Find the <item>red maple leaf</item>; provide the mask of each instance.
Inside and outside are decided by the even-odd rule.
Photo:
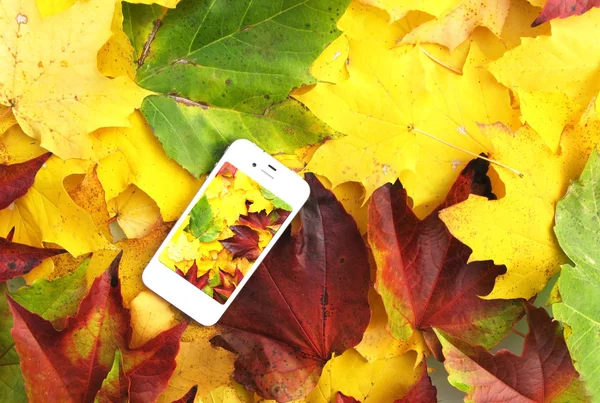
[[[367,297],[370,281],[368,253],[356,223],[330,191],[325,189],[314,176],[305,176],[311,187],[311,195],[306,205],[300,212],[303,227],[293,236],[289,230],[285,232],[220,321],[222,333],[211,340],[212,345],[225,348],[237,354],[234,378],[248,390],[257,392],[265,398],[286,401],[300,398],[310,393],[319,380],[323,367],[334,353],[338,355],[359,343],[370,320],[370,311]]]
[[[67,317],[63,330],[56,330],[50,322],[24,308],[9,297],[8,301],[14,318],[12,334],[20,360],[28,397],[33,401],[58,402],[92,402],[112,366],[116,350],[120,350],[124,358],[123,362],[125,375],[130,381],[129,398],[133,401],[154,401],[162,392],[175,368],[175,358],[179,348],[179,339],[187,324],[182,323],[160,334],[137,349],[129,349],[131,339],[130,312],[122,306],[121,288],[118,272],[121,253],[113,262],[107,271],[95,280],[89,292],[83,299],[75,316]]]
[[[437,389],[432,383],[427,371],[426,366],[423,366],[423,372],[420,378],[411,388],[403,398],[394,400],[394,403],[437,403]]]
[[[386,184],[375,191],[370,201],[368,237],[377,266],[376,290],[383,298],[390,320],[388,325],[393,334],[400,338],[414,327],[422,331],[429,347],[436,356],[441,359],[440,346],[432,328],[442,329],[455,337],[461,337],[471,343],[490,347],[498,343],[506,333],[510,332],[515,322],[522,317],[522,302],[515,300],[485,300],[479,297],[487,294],[492,290],[496,277],[506,271],[505,266],[495,266],[491,260],[467,263],[472,250],[452,236],[438,216],[439,210],[465,200],[471,192],[482,195],[489,193],[489,180],[485,175],[488,165],[479,159],[469,164],[459,176],[443,203],[422,221],[414,214],[408,204],[406,192],[398,181],[394,184]],[[485,320],[490,320],[494,325],[485,326]]]
[[[540,14],[532,24],[532,27],[535,27],[553,19],[558,18],[565,18],[576,15],[580,15],[595,7],[600,7],[600,0],[548,0]]]
[[[208,284],[209,280],[210,271],[208,271],[202,276],[198,277],[198,266],[195,260],[192,265],[185,275],[181,270],[176,267],[176,273],[187,280],[193,285],[199,289],[202,289]]]
[[[234,258],[242,257],[252,261],[256,260],[259,256],[261,252],[261,248],[259,246],[259,234],[248,226],[240,225],[228,227],[236,234],[232,237],[219,241],[223,246],[233,254]]]
[[[264,210],[257,213],[255,212],[251,212],[246,215],[241,215],[239,218],[239,222],[244,225],[256,229],[265,229],[271,224],[271,220]]]
[[[481,347],[473,347],[442,332],[440,334],[446,359],[444,364],[454,382],[459,383],[467,393],[465,400],[487,403],[502,401],[520,403],[563,401],[586,402],[584,388],[574,367],[565,342],[562,329],[558,322],[553,321],[543,308],[537,308],[526,301],[525,306],[530,331],[526,336],[521,356],[516,355],[507,350],[502,350],[493,355]]]
[[[17,199],[23,196],[33,184],[36,174],[43,165],[50,157],[53,153],[46,153],[38,157],[23,163],[8,165],[0,164],[0,210],[7,207]]]
[[[6,238],[0,237],[0,281],[6,281],[29,272],[40,264],[44,259],[67,252],[63,249],[39,248],[13,242],[14,227]]]

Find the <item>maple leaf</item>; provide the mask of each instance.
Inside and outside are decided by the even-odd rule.
[[[13,242],[14,228],[5,238],[0,237],[0,281],[6,281],[29,272],[40,264],[43,260],[56,255],[67,252],[63,249],[43,248],[39,248]]]
[[[248,226],[240,225],[237,225],[229,227],[235,235],[229,238],[219,241],[224,247],[232,253],[235,258],[242,257],[252,260],[256,260],[259,256],[261,252],[261,248],[259,246],[259,234]]]
[[[553,154],[545,145],[541,137],[530,128],[524,127],[514,133],[500,123],[482,127],[485,134],[493,142],[495,150],[491,156],[518,170],[523,178],[506,169],[498,169],[498,174],[506,189],[506,196],[498,200],[490,200],[473,194],[465,201],[446,208],[440,212],[440,217],[453,235],[474,250],[468,261],[490,260],[507,266],[507,272],[497,278],[494,290],[485,298],[529,298],[539,292],[565,259],[553,233],[555,203],[565,192],[572,170],[577,169],[570,153],[566,152],[559,156]]]
[[[433,386],[430,376],[428,375],[426,367],[423,367],[423,371],[421,376],[419,380],[413,385],[409,391],[403,398],[395,400],[394,403],[428,403],[437,401],[437,390],[435,386]]]
[[[122,331],[114,332],[113,329],[126,329],[129,325],[129,313],[120,307],[120,285],[116,278],[120,255],[105,273],[95,280],[90,291],[82,301],[76,315],[68,318],[62,331],[57,331],[50,322],[24,308],[9,298],[9,304],[13,313],[14,323],[12,334],[19,355],[27,392],[30,399],[52,396],[57,401],[83,401],[92,400],[112,366],[115,349],[126,345],[125,338]],[[75,353],[76,361],[68,360],[69,355]],[[81,333],[83,329],[90,333],[82,339]],[[77,349],[83,342],[86,347]],[[62,361],[67,365],[56,365]]]
[[[130,304],[132,335],[132,339],[130,345],[131,348],[136,348],[142,345],[162,332],[170,328],[174,322],[175,314],[172,306],[166,301],[150,291],[143,291],[134,298]]]
[[[114,246],[105,238],[95,224],[90,214],[73,202],[65,188],[64,179],[70,175],[86,173],[92,164],[88,161],[74,159],[63,161],[56,156],[52,156],[46,162],[44,167],[38,171],[33,185],[24,196],[14,202],[14,206],[0,211],[0,233],[5,233],[15,226],[15,241],[34,246],[42,246],[42,242],[49,242],[59,245],[73,255],[78,256],[101,249],[114,250]],[[43,221],[35,217],[44,217]]]
[[[439,344],[433,332],[433,328],[441,329],[455,337],[459,337],[473,344],[482,345],[489,348],[495,345],[509,332],[522,314],[522,301],[502,300],[482,300],[479,296],[488,294],[493,287],[496,276],[507,272],[504,267],[494,265],[492,261],[467,263],[472,250],[451,235],[438,215],[440,210],[466,200],[471,193],[490,197],[490,183],[486,176],[487,162],[480,160],[473,160],[460,175],[443,203],[424,219],[420,221],[409,207],[406,193],[398,181],[393,185],[385,185],[373,194],[369,208],[369,241],[378,267],[376,288],[382,297],[389,317],[388,326],[394,336],[407,341],[412,337],[413,327],[422,330],[427,344],[436,357],[441,357]]]
[[[127,117],[142,101],[149,92],[138,87],[129,77],[106,78],[97,69],[97,53],[110,36],[115,0],[94,0],[76,3],[63,13],[42,19],[34,0],[19,1],[3,0],[4,12],[0,18],[1,37],[0,58],[3,62],[0,77],[0,103],[11,107],[17,121],[28,135],[41,141],[41,146],[64,159],[71,158],[87,158],[94,155],[91,137],[87,134],[100,127],[128,125]],[[57,30],[55,26],[64,26],[70,29]],[[69,80],[64,80],[60,77],[73,77]]]
[[[499,82],[510,88],[519,95],[523,120],[533,127],[544,139],[550,148],[556,152],[561,134],[566,123],[578,121],[581,111],[600,90],[600,74],[597,67],[600,62],[600,44],[595,40],[600,34],[600,26],[596,23],[600,17],[600,10],[594,9],[581,16],[563,20],[551,21],[552,35],[529,38],[523,38],[520,46],[508,51],[499,59],[490,64],[489,69]],[[546,55],[553,54],[552,61]]]
[[[354,221],[343,209],[332,193],[324,188],[313,175],[306,175],[311,188],[311,194],[307,203],[299,214],[303,223],[302,228],[293,237],[288,230],[281,237],[276,248],[266,258],[220,321],[224,331],[210,341],[213,345],[223,347],[237,354],[235,379],[250,391],[256,391],[262,396],[283,401],[305,396],[315,386],[324,366],[334,353],[339,354],[358,343],[369,321],[370,314],[367,298],[369,283],[369,266],[366,248]],[[265,305],[270,307],[269,315],[263,315]],[[251,318],[262,317],[260,321]]]
[[[35,176],[39,170],[52,154],[47,153],[24,163],[9,165],[0,165],[0,210],[6,208],[17,199],[24,195],[34,182]]]
[[[246,215],[240,215],[239,220],[240,224],[256,229],[265,229],[271,224],[271,220],[267,214],[264,210],[257,213],[255,212],[249,213]]]
[[[230,142],[240,138],[249,138],[270,153],[293,153],[296,148],[309,144],[314,144],[338,135],[305,110],[298,102],[286,99],[291,89],[315,81],[308,72],[309,65],[321,52],[324,46],[337,36],[335,24],[350,0],[331,0],[327,4],[314,0],[275,6],[268,0],[232,4],[218,0],[212,5],[185,0],[175,9],[158,16],[147,6],[126,5],[125,24],[129,26],[127,33],[134,48],[138,66],[136,81],[143,87],[161,94],[147,98],[141,109],[165,148],[167,154],[196,176],[209,171]],[[180,35],[183,26],[197,35]],[[178,136],[179,132],[187,132],[187,136]],[[222,27],[217,21],[228,21]],[[183,84],[196,81],[199,85]],[[232,57],[223,57],[224,51]]]
[[[130,185],[128,188],[108,203],[108,209],[109,213],[112,217],[112,221],[116,220],[128,239],[141,238],[147,235],[161,218],[159,208],[153,199],[135,185]]]
[[[351,63],[347,66],[350,76],[347,80],[334,84],[321,82],[307,92],[292,94],[334,129],[348,136],[328,141],[317,150],[305,170],[327,177],[334,187],[348,181],[361,182],[365,189],[365,201],[377,187],[400,178],[420,215],[425,215],[442,200],[463,166],[471,159],[470,155],[451,146],[456,146],[476,155],[488,149],[488,140],[481,134],[476,122],[511,121],[512,110],[507,90],[496,82],[486,70],[478,67],[487,63],[487,59],[476,44],[472,45],[461,77],[438,65],[423,54],[419,48],[392,51],[375,45],[370,41],[349,40]]]
[[[250,212],[246,215],[241,215],[238,220],[243,225],[259,230],[271,229],[276,230],[280,227],[290,214],[291,208],[287,210],[280,208],[276,208],[268,214],[263,209],[259,212]]]
[[[203,276],[198,277],[198,266],[195,260],[192,265],[185,274],[180,270],[176,268],[176,273],[185,278],[186,280],[199,289],[203,289],[208,283],[210,274],[210,271],[208,271],[202,275]]]
[[[556,18],[565,18],[576,15],[580,15],[595,7],[600,7],[600,0],[548,0],[538,17],[533,21],[532,26],[534,27]]]
[[[78,268],[68,275],[49,281],[45,279],[38,279],[32,283],[30,287],[22,287],[10,294],[11,298],[29,311],[39,315],[46,320],[54,322],[76,313],[81,300],[85,295],[87,291],[87,287],[86,274],[90,259],[86,258]]]
[[[129,390],[129,395],[132,401],[138,401],[142,402],[151,401],[155,401],[166,387],[169,379],[175,369],[176,365],[175,358],[178,355],[180,339],[187,325],[187,322],[181,322],[151,339],[141,346],[134,350],[130,349],[123,351],[125,374],[131,383]]]
[[[505,20],[509,12],[510,0],[462,0],[454,4],[442,15],[435,20],[426,22],[412,30],[402,39],[402,43],[406,43],[429,42],[438,43],[445,46],[451,51],[461,44],[479,25],[487,28],[497,36],[501,35]]]
[[[220,402],[220,393],[214,389],[230,382],[232,373],[234,369],[233,363],[235,355],[223,349],[215,349],[208,341],[217,334],[216,327],[206,327],[192,323],[190,323],[182,337],[179,353],[176,358],[177,364],[175,371],[170,379],[167,388],[161,397],[160,401],[170,402],[181,397],[183,392],[187,391],[194,386],[198,387],[197,396],[208,396],[206,401],[210,402],[214,401]],[[249,395],[243,388],[238,385],[239,389]]]
[[[576,368],[580,372],[593,399],[600,397],[600,379],[594,375],[600,367],[600,358],[594,352],[598,345],[597,337],[600,331],[600,315],[598,314],[596,298],[600,285],[600,277],[597,269],[600,258],[597,247],[600,210],[598,198],[598,173],[600,169],[600,157],[595,149],[590,156],[586,166],[580,178],[570,186],[564,198],[558,202],[556,209],[556,225],[554,230],[562,248],[573,263],[563,265],[557,285],[561,300],[551,306],[556,319],[561,321],[570,329],[565,332],[566,341]]]
[[[110,201],[127,189],[129,185],[133,184],[150,196],[159,207],[163,220],[167,222],[174,221],[178,219],[200,187],[200,183],[191,176],[188,172],[167,156],[162,146],[140,112],[136,112],[129,116],[130,128],[105,128],[97,130],[90,135],[102,145],[97,153],[100,160],[97,169],[98,177],[104,189],[106,201]],[[168,191],[175,183],[177,187],[177,192]]]
[[[498,401],[498,397],[507,402],[539,403],[560,401],[579,402],[587,401],[583,386],[572,364],[559,324],[551,319],[544,308],[537,308],[526,302],[525,307],[530,330],[525,339],[521,356],[515,355],[507,350],[502,350],[493,355],[480,347],[472,347],[448,336],[442,331],[437,332],[443,347],[445,358],[444,365],[450,375],[448,379],[452,385],[467,393],[466,399],[484,403]]]
[[[406,395],[414,384],[418,381],[425,366],[422,362],[417,364],[418,357],[413,351],[367,362],[355,349],[349,349],[341,355],[333,358],[326,364],[318,384],[309,395],[301,401],[308,403],[329,403],[335,401],[339,393],[352,398],[363,403],[370,403],[391,402]],[[386,346],[381,346],[382,354]]]
[[[76,314],[66,319],[64,328],[60,331],[55,329],[50,322],[29,311],[10,298],[8,300],[14,319],[12,334],[20,359],[28,397],[34,400],[38,396],[52,397],[53,401],[77,402],[92,400],[101,388],[103,381],[113,367],[115,351],[120,350],[123,356],[123,367],[126,377],[131,383],[128,392],[132,399],[154,400],[164,388],[175,366],[175,357],[178,351],[179,339],[185,328],[184,322],[160,334],[135,350],[128,348],[131,337],[130,314],[122,305],[120,282],[118,278],[118,267],[121,257],[121,253],[111,264],[108,270],[94,281],[88,293],[83,299]]]
[[[149,262],[172,228],[173,223],[165,223],[160,220],[151,230],[148,235],[142,238],[130,239],[124,239],[114,244],[117,251],[113,250],[101,250],[94,253],[88,268],[88,278],[93,279],[102,274],[104,270],[115,257],[119,250],[123,252],[122,262],[119,272],[120,281],[122,282],[122,297],[125,307],[129,307],[131,301],[143,291],[147,289],[143,283],[142,278],[142,272]]]

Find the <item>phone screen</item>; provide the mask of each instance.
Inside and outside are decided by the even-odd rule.
[[[225,162],[202,196],[185,218],[159,256],[159,261],[184,278],[193,285],[221,304],[225,303],[292,211],[292,207],[228,162]]]

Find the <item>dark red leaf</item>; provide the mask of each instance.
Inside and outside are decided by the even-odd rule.
[[[196,261],[195,261],[185,275],[181,270],[176,267],[176,271],[179,275],[187,280],[193,285],[199,289],[203,289],[208,283],[209,279],[210,271],[208,271],[203,275],[199,277],[197,275],[198,269]]]
[[[233,254],[234,258],[242,257],[252,261],[256,260],[259,256],[261,252],[259,245],[259,234],[248,226],[240,225],[232,226],[229,228],[234,232],[235,236],[219,241],[221,244]]]
[[[198,387],[197,385],[193,387],[183,396],[181,398],[174,401],[171,403],[193,403],[195,399],[197,392]]]
[[[113,364],[114,353],[117,348],[125,348],[128,335],[130,318],[129,311],[123,309],[117,270],[121,255],[120,253],[108,270],[95,280],[89,292],[83,299],[75,316],[67,318],[64,330],[58,331],[53,327],[52,323],[29,311],[8,297],[14,320],[12,334],[21,362],[21,369],[24,377],[28,397],[33,401],[48,401],[50,396],[54,402],[77,402],[92,401]],[[90,331],[92,323],[94,331]]]
[[[446,360],[444,364],[450,373],[452,383],[461,385],[461,389],[467,392],[466,400],[484,403],[499,402],[547,402],[558,401],[581,402],[586,401],[584,388],[575,370],[563,336],[563,331],[558,322],[554,322],[543,308],[537,308],[525,301],[525,306],[530,330],[525,339],[522,355],[518,356],[507,350],[502,350],[493,355],[481,347],[473,347],[442,332],[442,341]]]
[[[360,401],[350,396],[347,396],[340,392],[337,392],[336,396],[336,400],[335,403],[360,403]]]
[[[540,14],[532,24],[532,28],[556,18],[565,18],[576,15],[580,15],[595,7],[600,7],[600,0],[548,0]]]
[[[461,337],[471,343],[491,347],[510,331],[516,321],[522,317],[522,302],[514,300],[484,300],[479,297],[487,294],[492,290],[496,277],[506,271],[505,266],[495,266],[491,260],[467,263],[472,250],[452,236],[438,216],[439,210],[465,200],[473,192],[490,196],[489,180],[485,175],[488,165],[482,165],[482,160],[475,160],[460,174],[445,200],[435,211],[422,220],[415,215],[408,204],[406,192],[399,182],[382,186],[374,192],[369,207],[369,222],[368,233],[370,245],[378,267],[376,289],[383,298],[386,310],[390,318],[388,325],[393,334],[400,338],[410,335],[414,326],[424,332],[425,340],[434,354],[441,360],[439,341],[431,328],[441,329],[455,337]]]
[[[21,368],[30,401],[57,402],[82,402],[93,401],[103,382],[112,367],[116,350],[120,350],[124,358],[123,363],[126,377],[131,381],[130,396],[158,397],[166,385],[175,367],[175,357],[178,350],[179,338],[186,324],[180,325],[160,334],[136,350],[129,349],[132,333],[130,325],[130,313],[122,304],[121,287],[118,275],[118,267],[121,257],[120,253],[105,273],[95,279],[89,292],[83,299],[75,316],[66,318],[64,329],[59,331],[54,328],[52,323],[29,311],[8,297],[14,320],[12,334],[17,351],[21,359]],[[156,373],[160,361],[160,374]]]
[[[252,212],[245,216],[243,215],[238,218],[241,224],[248,226],[255,229],[265,229],[271,224],[271,220],[264,210],[257,213]]]
[[[17,199],[23,196],[33,184],[36,174],[43,165],[50,157],[53,153],[47,153],[23,163],[8,165],[0,164],[0,210],[6,208]]]
[[[126,375],[130,380],[131,384],[129,392],[131,402],[152,402],[156,401],[162,392],[167,386],[168,382],[176,367],[176,363],[175,359],[179,351],[179,345],[180,339],[187,326],[186,322],[182,322],[177,325],[161,333],[138,348],[124,352],[124,359]]]
[[[431,379],[428,374],[425,365],[423,368],[423,372],[420,379],[415,383],[404,397],[400,399],[395,400],[394,403],[437,403],[437,391],[436,387],[432,385]]]
[[[6,238],[0,237],[0,281],[6,281],[29,272],[36,267],[41,264],[44,259],[60,254],[65,253],[64,249],[39,248],[17,243],[11,242],[14,232],[14,227]]]
[[[330,191],[325,189],[313,175],[309,174],[306,178],[312,189],[310,199],[300,212],[302,227],[294,236],[287,230],[220,321],[222,333],[211,340],[212,345],[223,347],[237,354],[234,378],[248,390],[257,392],[265,398],[286,401],[306,396],[314,388],[326,363],[334,353],[338,355],[359,343],[370,319],[370,311],[367,297],[370,281],[367,249],[353,219]]]

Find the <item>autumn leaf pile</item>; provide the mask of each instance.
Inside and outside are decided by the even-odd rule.
[[[471,402],[600,402],[600,153],[600,2],[591,0],[235,0],[0,0],[0,402],[414,402],[445,400],[433,384],[427,363],[442,362],[449,382]],[[144,287],[140,274],[228,145],[239,137],[249,139],[304,176],[312,190],[307,203],[216,326],[201,327]],[[273,194],[247,184],[229,202],[209,193],[179,233],[180,246],[165,252],[172,268],[219,301],[226,299],[287,209]],[[198,259],[193,237],[219,246]],[[498,347],[509,335],[522,338],[522,348],[511,351]],[[225,254],[230,270],[202,277]],[[248,211],[246,192],[259,194],[265,206]],[[212,208],[234,225],[226,231]]]

